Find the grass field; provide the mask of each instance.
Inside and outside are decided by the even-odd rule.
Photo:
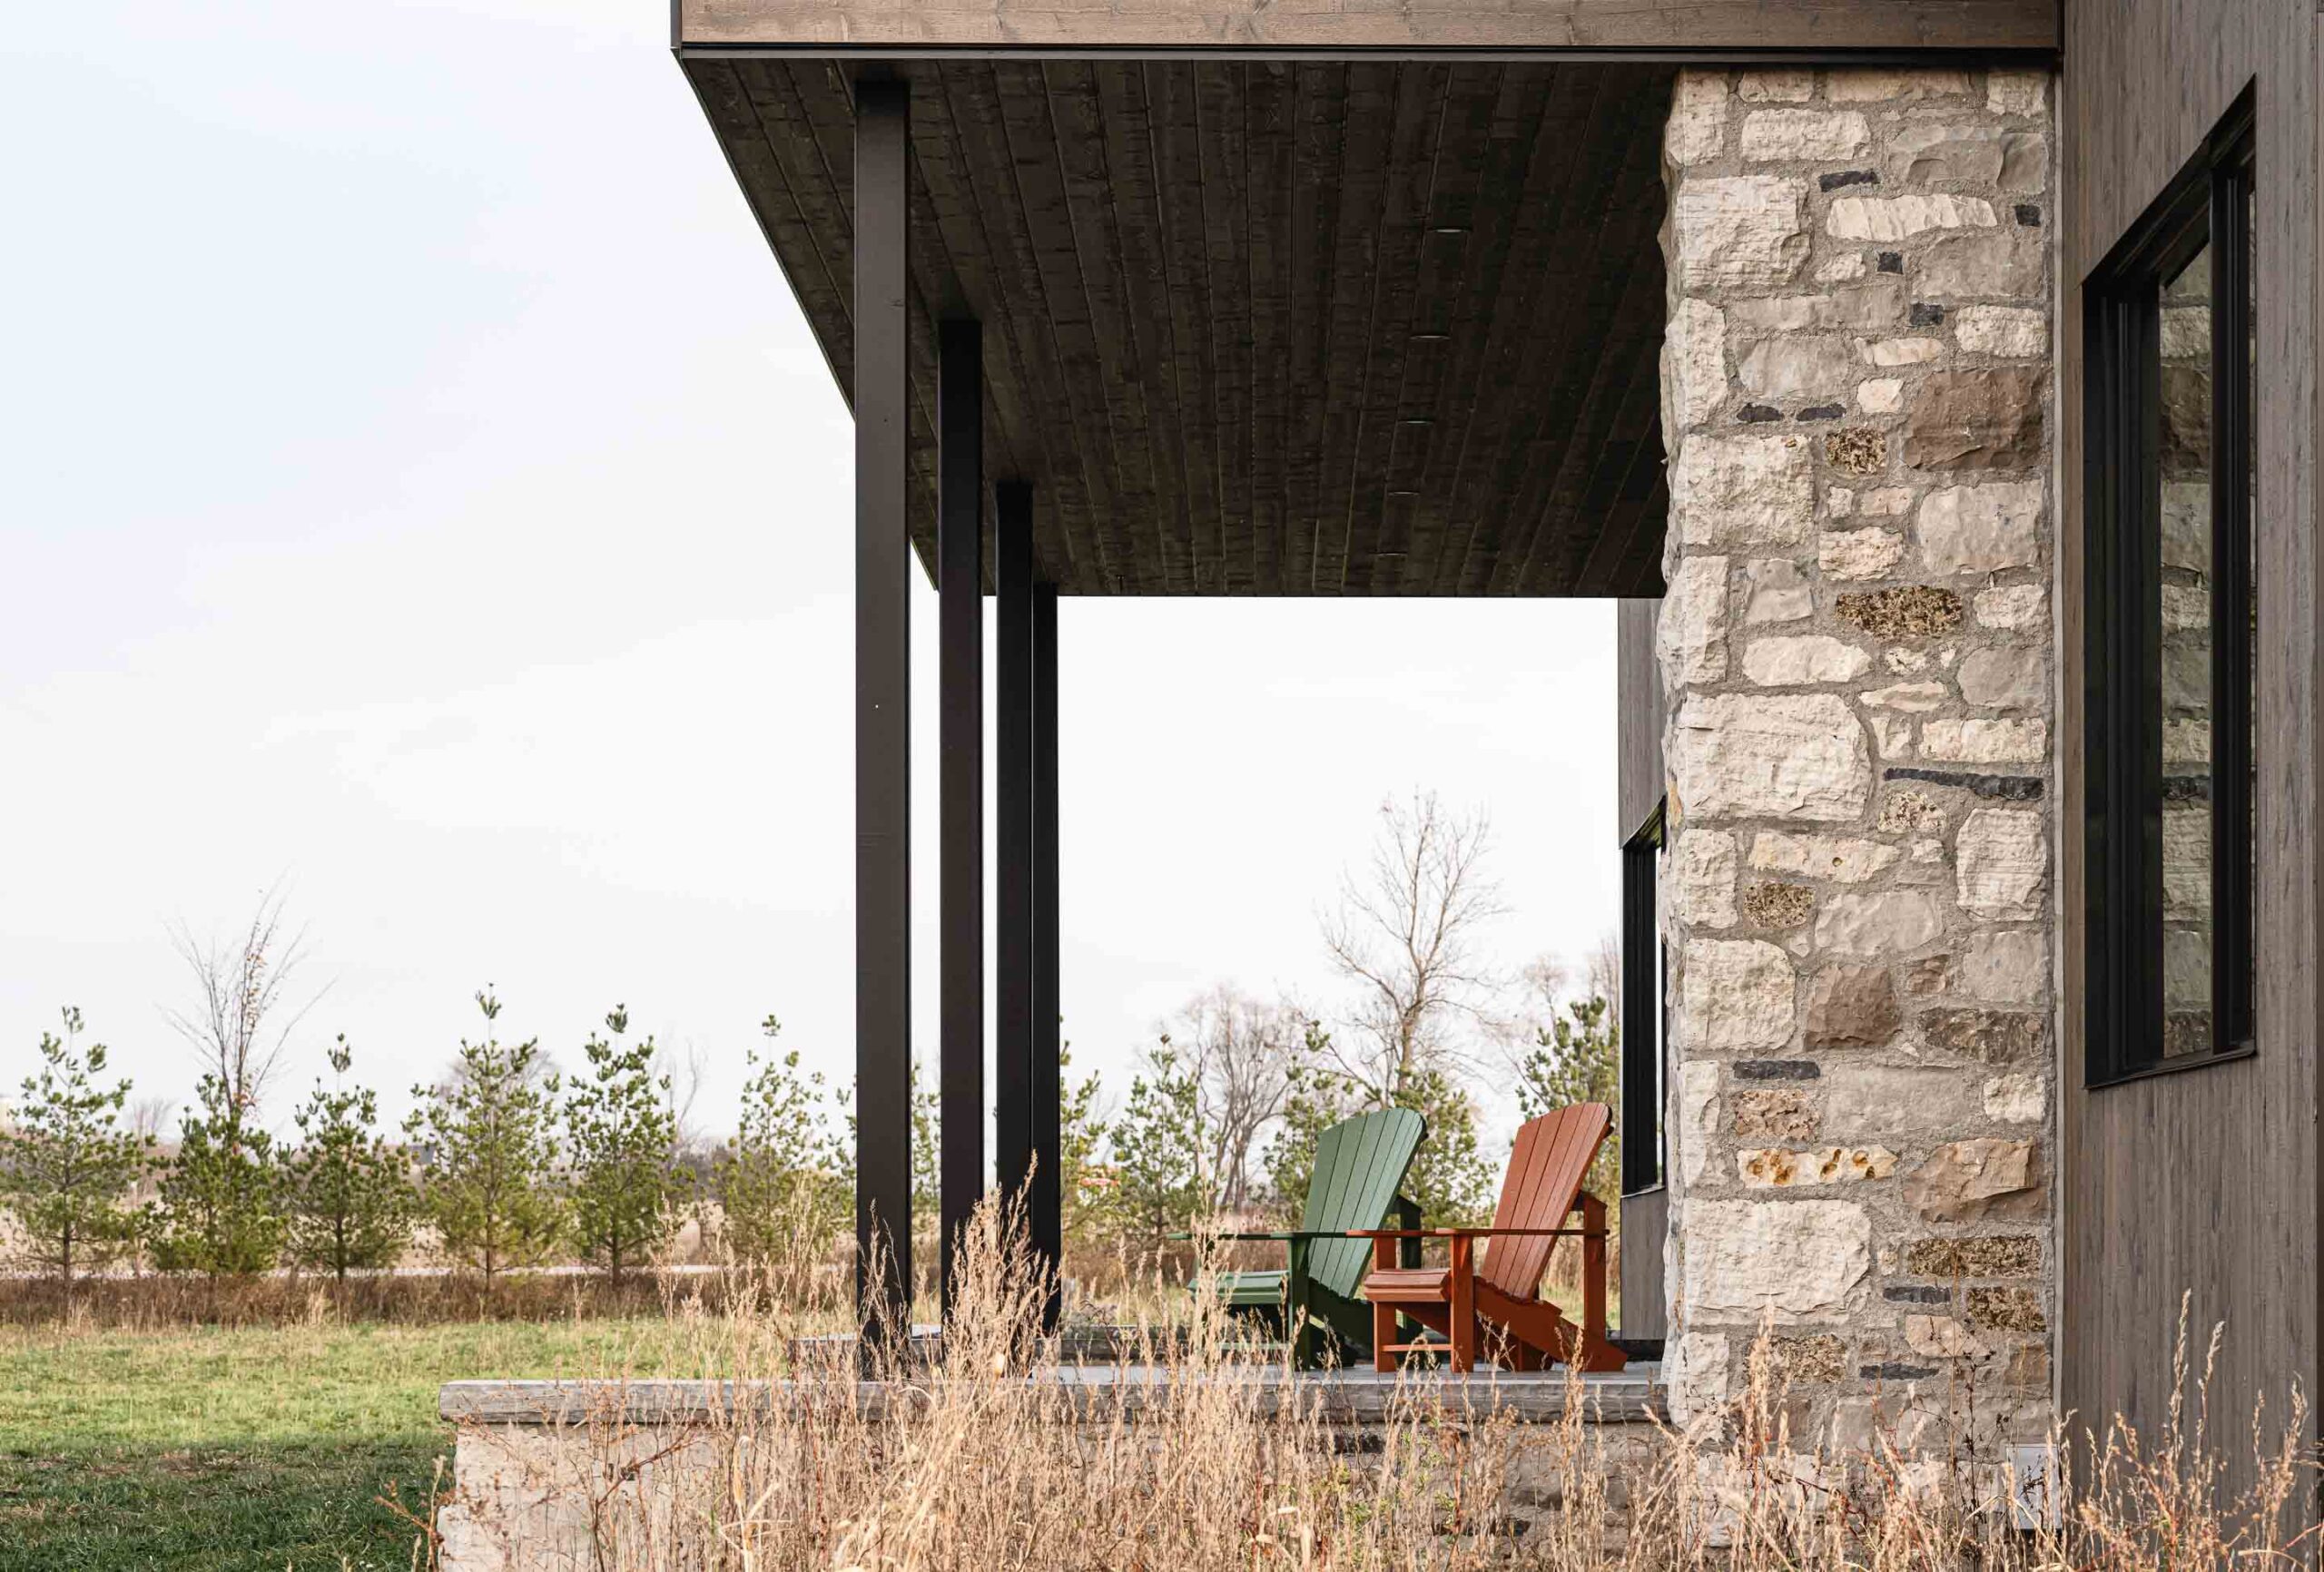
[[[422,1512],[438,1458],[448,1459],[449,1431],[436,1420],[438,1387],[448,1379],[681,1372],[680,1330],[661,1320],[134,1331],[46,1330],[0,1333],[0,1572],[101,1572],[198,1567],[209,1572],[409,1567],[416,1532],[375,1498],[398,1493]]]

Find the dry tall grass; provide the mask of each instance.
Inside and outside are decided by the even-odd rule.
[[[770,1301],[721,1313],[683,1306],[713,1399],[680,1424],[655,1417],[649,1390],[605,1390],[527,1443],[504,1442],[501,1501],[457,1506],[456,1551],[497,1508],[533,1564],[621,1572],[811,1568],[870,1572],[1332,1569],[1538,1567],[1565,1572],[1902,1572],[1927,1568],[2050,1572],[2112,1567],[2218,1572],[2314,1561],[2314,1477],[2303,1410],[2250,1428],[2242,1486],[2233,1486],[2207,1424],[2208,1368],[2178,1371],[2187,1402],[2152,1440],[2118,1425],[2087,1447],[2083,1476],[2028,1514],[2014,1504],[2004,1460],[1924,1430],[1913,1449],[1888,1432],[1848,1449],[1789,1435],[1780,1362],[1764,1344],[1747,1391],[1689,1427],[1595,1423],[1586,1383],[1568,1378],[1554,1421],[1521,1423],[1460,1385],[1408,1378],[1385,1420],[1360,1426],[1334,1417],[1331,1383],[1293,1380],[1209,1312],[1172,1329],[1170,1360],[1131,1355],[1091,1386],[1056,1375],[1057,1346],[1036,1334],[1040,1278],[990,1216],[967,1258],[958,1314],[939,1352],[915,1352],[891,1341],[862,1367],[852,1346],[793,1343],[790,1311]]]

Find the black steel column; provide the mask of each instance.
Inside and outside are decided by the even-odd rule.
[[[909,89],[900,82],[866,80],[857,85],[853,242],[856,543],[856,1037],[858,1312],[866,1331],[909,1329],[911,1261],[909,702],[908,368],[907,237]]]
[[[980,328],[974,321],[944,322],[940,333],[939,456],[940,945],[940,1290],[948,1319],[952,1301],[956,1251],[984,1187],[982,688],[982,393]]]
[[[1035,623],[1030,487],[1011,483],[995,487],[997,616],[996,911],[995,1174],[1001,1195],[1010,1205],[1030,1204],[1026,1184],[1034,1165],[1033,1089],[1037,1011],[1035,998]]]
[[[1059,972],[1058,730],[1058,594],[1054,585],[1043,584],[1033,594],[1032,856],[1032,1052],[1029,1086],[1034,1171],[1028,1210],[1029,1242],[1052,1272],[1052,1286],[1046,1310],[1046,1324],[1055,1326],[1059,1307],[1056,1275],[1061,1264],[1061,1098]]]

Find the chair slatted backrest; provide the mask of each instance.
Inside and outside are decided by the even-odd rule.
[[[1303,1230],[1333,1232],[1382,1228],[1425,1130],[1424,1119],[1415,1111],[1402,1108],[1366,1113],[1327,1128],[1319,1135],[1302,1224]],[[1363,1239],[1325,1239],[1312,1242],[1309,1266],[1310,1280],[1344,1298],[1354,1300],[1373,1259],[1373,1241]]]
[[[1493,1222],[1494,1227],[1550,1229],[1565,1227],[1590,1167],[1610,1128],[1611,1112],[1604,1104],[1577,1104],[1527,1122],[1518,1131]],[[1550,1236],[1492,1238],[1483,1246],[1477,1267],[1478,1276],[1515,1299],[1533,1299],[1558,1240]]]

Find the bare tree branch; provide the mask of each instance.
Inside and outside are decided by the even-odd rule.
[[[1231,1213],[1246,1209],[1252,1191],[1251,1158],[1260,1130],[1281,1111],[1288,1088],[1289,1071],[1304,1038],[1305,1016],[1293,1002],[1263,1003],[1224,983],[1183,1006],[1166,1034],[1187,1056],[1198,1089],[1203,1127],[1209,1136],[1209,1169],[1216,1177],[1218,1206]]]
[[[288,1002],[289,989],[304,959],[304,931],[286,932],[283,924],[285,898],[278,889],[269,889],[247,926],[231,940],[198,939],[182,919],[170,931],[173,947],[193,975],[198,999],[192,1011],[164,1010],[165,1020],[194,1051],[207,1073],[216,1076],[232,1108],[252,1116],[281,1068],[292,1035],[328,989],[320,989],[296,1007]]]
[[[1490,844],[1490,824],[1482,812],[1464,817],[1446,811],[1434,793],[1416,791],[1406,801],[1383,802],[1381,830],[1364,875],[1344,879],[1338,909],[1324,923],[1325,944],[1335,970],[1354,987],[1354,1000],[1332,1041],[1342,1069],[1385,1102],[1418,1070],[1461,1057],[1459,1023],[1485,1024],[1491,1000],[1502,983],[1478,952],[1478,930],[1507,910],[1482,864]]]

